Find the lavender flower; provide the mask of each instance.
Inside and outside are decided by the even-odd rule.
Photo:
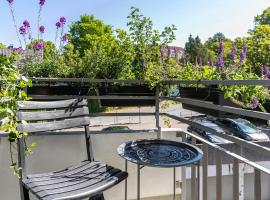
[[[175,58],[178,59],[178,52],[176,47],[174,45],[174,48]]]
[[[35,44],[33,48],[35,49],[33,50],[40,50],[44,48],[44,43],[43,42],[39,42]]]
[[[243,42],[243,52],[245,56],[245,59],[247,57],[248,49],[246,43],[247,42]]]
[[[253,97],[251,101],[251,107],[252,109],[256,109],[259,105],[259,101],[258,97]]]
[[[171,50],[170,46],[167,46],[167,50],[168,56],[167,54],[168,58],[169,60],[171,56]]]
[[[164,49],[160,49],[161,59],[163,63],[164,61],[165,54]]]
[[[235,45],[234,43],[231,51],[231,65],[234,65],[235,63],[235,59],[237,52],[237,50]]]
[[[266,79],[270,79],[270,71],[268,66],[265,65],[261,67],[261,73],[262,77]]]
[[[66,18],[65,17],[61,17],[60,20],[61,24],[65,24],[66,22]]]
[[[26,29],[30,28],[30,22],[26,20],[23,22],[23,24]]]
[[[213,62],[212,58],[209,62],[209,65],[211,69],[212,69],[214,65]]]
[[[12,4],[14,0],[8,0],[6,1],[10,4]]]
[[[224,73],[225,69],[223,56],[224,50],[224,45],[221,39],[219,39],[219,50],[218,54],[217,61],[216,65],[217,69],[221,69]]]
[[[245,60],[247,56],[247,47],[245,42],[243,42],[242,51],[241,49],[239,64],[237,65],[242,66],[243,65]]]
[[[60,28],[61,26],[61,22],[57,22],[56,25],[57,28]]]
[[[39,27],[40,34],[41,32],[43,34],[45,31],[45,27],[43,25]]]
[[[46,0],[40,0],[39,4],[41,5],[39,6],[43,6],[45,4]]]
[[[25,27],[26,26],[22,26],[19,28],[19,32],[21,35],[25,35],[27,31]]]

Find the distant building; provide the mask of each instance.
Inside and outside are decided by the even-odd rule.
[[[9,56],[10,56],[14,53],[18,53],[20,56],[18,60],[16,61],[16,65],[19,66],[24,63],[25,60],[30,58],[34,63],[41,63],[43,60],[43,50],[24,50],[20,48],[13,48],[13,47],[11,44],[8,48],[4,48],[0,49],[0,55]]]
[[[170,57],[178,58],[182,58],[182,57],[184,54],[184,49],[182,47],[172,46],[167,46],[167,47],[163,49],[165,55],[166,55],[167,57],[170,52]]]

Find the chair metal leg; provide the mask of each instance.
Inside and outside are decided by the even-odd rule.
[[[173,171],[173,200],[176,200],[176,168],[174,168]]]
[[[200,160],[197,164],[197,199],[200,200]]]
[[[105,200],[103,193],[101,194],[99,194],[95,196],[89,198],[89,200]]]
[[[137,200],[140,200],[140,171],[141,169],[139,163],[137,166]]]
[[[127,200],[127,177],[125,180],[125,200]],[[129,161],[125,160],[125,169],[126,173],[128,169],[128,162]]]
[[[24,187],[22,183],[20,183],[20,190],[21,200],[30,200],[29,191],[25,186]]]

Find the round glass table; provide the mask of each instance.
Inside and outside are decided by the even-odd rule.
[[[200,163],[199,162],[203,156],[203,152],[197,147],[188,143],[172,141],[168,140],[155,139],[153,140],[143,140],[129,141],[122,144],[118,147],[118,153],[121,157],[125,159],[125,170],[127,171],[127,161],[137,164],[137,200],[141,199],[140,198],[140,170],[145,166],[149,167],[172,168],[174,169],[174,194],[173,196],[175,200],[175,167],[181,167]],[[127,179],[125,185],[125,200],[127,200]]]

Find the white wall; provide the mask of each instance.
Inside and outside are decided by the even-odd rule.
[[[27,159],[27,169],[28,173],[44,172],[52,170],[57,170],[70,165],[78,163],[86,158],[84,135],[70,135],[68,136],[37,136],[30,138],[38,143],[38,147],[34,150],[34,154]],[[93,135],[92,139],[95,159],[106,162],[110,165],[117,167],[124,170],[124,160],[117,155],[117,147],[122,143],[126,141],[147,138],[156,138],[156,133],[131,133],[129,134],[105,134]],[[143,197],[166,195],[172,194],[173,190],[173,169],[148,168],[146,167],[141,170],[141,193]],[[9,144],[5,138],[0,138],[0,200],[15,200],[19,199],[18,181],[9,167],[10,162],[9,151]],[[136,199],[136,182],[137,170],[135,165],[130,163],[128,167],[129,176],[128,181],[128,195],[130,199]],[[223,165],[224,176],[223,181],[223,192],[224,200],[230,200],[232,192],[232,180],[230,171],[228,165]],[[124,183],[122,183],[112,189],[108,190],[105,194],[106,200],[122,200],[124,197]],[[208,181],[209,195],[209,200],[215,200],[215,166],[209,166],[209,176],[211,176]],[[245,191],[246,195],[245,199],[249,200],[253,200],[253,174],[245,175]],[[265,200],[270,200],[270,181],[268,176],[262,176],[263,196]],[[169,132],[163,134],[164,138],[176,140],[175,133]],[[177,170],[177,180],[180,180],[180,169]],[[251,172],[247,167],[246,172]],[[177,192],[181,192],[178,188]]]

